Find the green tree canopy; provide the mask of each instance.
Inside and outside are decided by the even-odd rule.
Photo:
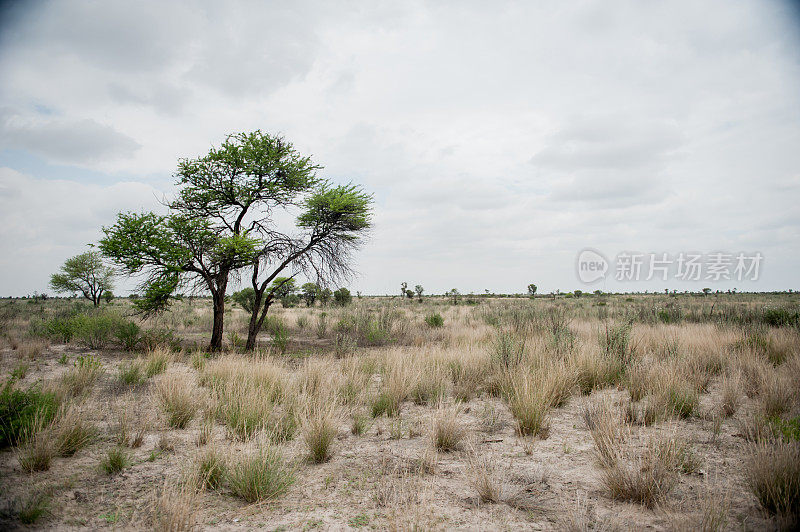
[[[57,292],[64,293],[81,293],[85,298],[90,300],[95,306],[99,306],[103,293],[113,289],[113,269],[104,266],[100,253],[91,251],[76,256],[66,260],[59,272],[51,276],[50,287]]]

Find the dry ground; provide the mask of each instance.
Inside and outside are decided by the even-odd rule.
[[[41,493],[47,510],[31,527],[52,529],[105,528],[324,530],[329,529],[760,530],[794,526],[798,501],[778,515],[766,511],[750,487],[757,449],[789,446],[773,427],[797,416],[800,381],[800,334],[797,327],[744,322],[744,312],[774,307],[798,309],[795,296],[720,296],[716,298],[639,296],[544,300],[482,299],[453,305],[445,300],[363,299],[346,308],[274,309],[289,338],[283,346],[278,320],[268,326],[257,354],[226,353],[210,356],[201,350],[211,324],[206,301],[180,302],[169,314],[142,326],[170,330],[179,342],[128,352],[108,340],[102,348],[90,349],[79,338],[66,345],[30,334],[37,320],[48,320],[62,303],[0,302],[22,310],[5,314],[0,374],[19,390],[39,385],[72,411],[39,428],[40,447],[52,456],[47,468],[29,473],[26,460],[38,449],[30,442],[0,452],[0,525],[17,527],[20,505]],[[278,453],[294,482],[282,491],[247,502],[234,487],[229,473],[259,449]],[[61,457],[53,450],[64,427],[77,422],[94,429],[94,436],[72,456]],[[212,453],[219,457],[220,482],[203,488],[197,462]],[[246,315],[234,307],[226,323],[232,348],[242,340]],[[127,459],[119,472],[107,473],[100,464],[118,449]],[[120,370],[134,364],[143,372],[139,384],[123,384]],[[442,327],[429,326],[424,318],[438,312],[445,319]],[[75,366],[79,359],[100,361],[94,372]],[[129,303],[117,300],[109,309],[126,315]],[[726,312],[741,321],[725,321]],[[74,385],[78,373],[85,385]]]

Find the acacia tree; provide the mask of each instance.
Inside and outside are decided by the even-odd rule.
[[[371,226],[371,209],[372,197],[353,184],[334,186],[324,183],[302,200],[303,212],[297,217],[296,227],[302,233],[294,238],[273,231],[252,266],[251,281],[255,294],[254,308],[249,325],[246,349],[250,350],[255,347],[258,334],[274,299],[280,296],[284,283],[294,282],[294,278],[302,273],[306,278],[315,277],[318,284],[330,284],[348,278],[352,272],[350,262],[352,252],[359,247],[363,237]],[[320,299],[325,303],[331,296],[328,288],[320,292]]]
[[[230,277],[240,269],[257,261],[268,247],[285,248],[293,246],[291,240],[273,229],[272,209],[294,204],[298,195],[311,190],[321,183],[315,176],[317,168],[308,157],[302,157],[283,137],[256,132],[230,135],[219,148],[212,148],[207,155],[194,159],[181,159],[176,175],[179,191],[175,200],[168,204],[171,213],[162,217],[149,212],[140,215],[129,213],[119,215],[117,224],[104,230],[106,236],[100,243],[102,251],[131,274],[143,274],[145,295],[139,306],[144,312],[164,308],[170,296],[179,286],[190,283],[211,293],[213,304],[213,328],[209,349],[222,349],[225,296]],[[255,309],[259,308],[259,296],[254,297]]]
[[[99,306],[101,298],[104,293],[109,293],[113,286],[113,270],[103,265],[101,254],[93,250],[66,260],[59,272],[51,276],[50,286],[54,291],[62,293],[82,293],[85,298],[90,300],[95,307]]]

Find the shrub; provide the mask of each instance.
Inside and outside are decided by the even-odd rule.
[[[438,313],[427,314],[424,318],[425,322],[429,327],[434,328],[438,328],[444,326],[444,318]]]
[[[635,349],[631,342],[630,336],[633,323],[629,321],[622,324],[609,326],[607,323],[604,330],[600,335],[599,340],[601,347],[609,357],[617,362],[618,367],[623,368],[629,367],[633,362]]]
[[[121,320],[117,325],[114,332],[115,336],[123,348],[128,351],[134,351],[141,341],[141,328],[134,322],[126,320]]]
[[[109,344],[117,329],[120,319],[117,315],[101,312],[95,312],[88,314],[82,314],[76,315],[73,319],[73,325],[74,337],[82,344],[92,349],[101,349]]]
[[[327,320],[327,312],[322,312],[319,316],[317,321],[316,330],[317,337],[321,338],[325,337],[327,330],[328,323]]]
[[[130,459],[126,451],[120,447],[116,447],[109,450],[101,460],[100,465],[101,468],[106,474],[111,475],[119,472],[126,468],[130,465]]]
[[[797,326],[800,321],[800,312],[796,310],[792,310],[785,308],[767,308],[763,310],[762,318],[763,322],[771,326],[777,327],[788,326]]]
[[[781,441],[768,443],[764,442],[753,445],[745,470],[749,487],[758,499],[764,509],[796,524],[800,513],[800,444],[796,442],[789,443]]]
[[[0,392],[0,449],[5,448],[24,441],[24,436],[32,430],[35,420],[47,425],[55,416],[59,405],[55,394],[43,392],[36,386],[23,390],[17,389],[10,380],[5,384]]]
[[[293,470],[289,467],[277,449],[270,447],[263,447],[248,455],[240,456],[230,465],[227,475],[227,482],[233,494],[251,503],[274,498],[282,494],[293,484],[295,479]]]
[[[281,354],[285,353],[288,345],[289,338],[288,331],[285,326],[281,322],[280,326],[274,328],[273,335],[272,346]]]
[[[165,329],[148,329],[142,332],[140,342],[143,348],[150,352],[158,350],[171,350],[178,351],[181,347],[180,340],[174,337],[172,331]]]
[[[155,390],[156,397],[162,409],[165,413],[167,417],[167,422],[169,426],[179,429],[185,428],[195,415],[198,407],[197,400],[192,386],[185,377],[177,375],[169,375],[161,378],[156,385]]]

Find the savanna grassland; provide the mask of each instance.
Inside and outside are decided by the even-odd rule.
[[[266,529],[273,530],[357,529],[760,530],[796,527],[800,505],[800,298],[795,294],[686,294],[523,299],[519,298],[360,298],[348,306],[272,308],[255,353],[241,353],[248,315],[233,304],[226,314],[226,351],[212,354],[205,352],[212,320],[208,299],[176,301],[168,312],[145,322],[131,316],[129,300],[117,299],[97,310],[74,300],[0,300],[0,372],[2,376],[0,476],[1,525],[46,528]]]

